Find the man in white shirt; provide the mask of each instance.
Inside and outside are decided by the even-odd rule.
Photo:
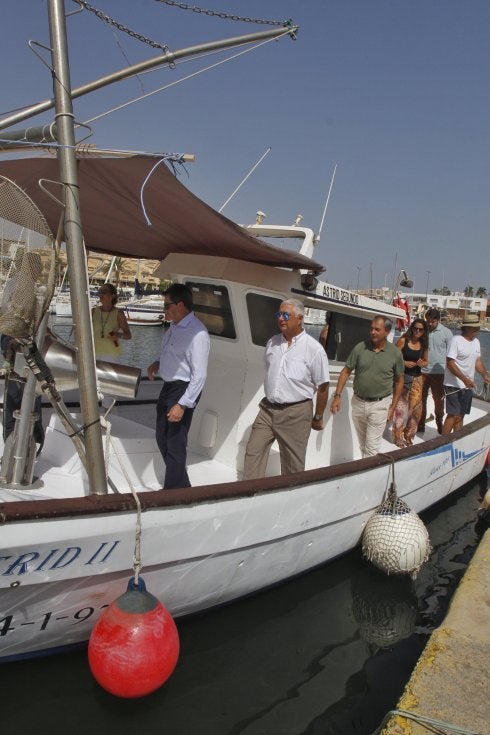
[[[303,330],[304,305],[297,299],[288,299],[282,302],[276,316],[280,333],[269,340],[265,349],[266,376],[264,383],[265,398],[259,403],[259,413],[254,422],[246,448],[243,479],[253,479],[265,476],[269,453],[273,442],[277,440],[280,452],[281,474],[289,474],[304,470],[307,444],[311,428],[318,431],[323,428],[323,415],[328,400],[329,372],[328,360],[325,351],[320,343]],[[316,393],[316,407],[313,412],[313,399]]]
[[[464,318],[461,327],[462,334],[453,337],[448,347],[444,380],[444,386],[446,397],[446,418],[444,422],[442,434],[447,434],[462,428],[464,415],[470,413],[473,393],[472,389],[476,387],[474,382],[475,370],[481,374],[485,382],[490,383],[490,377],[481,358],[480,341],[476,338],[480,328],[479,315],[475,313],[467,313]]]
[[[165,293],[164,305],[166,317],[171,323],[162,340],[160,357],[149,366],[147,372],[151,381],[158,373],[164,382],[157,404],[156,440],[166,466],[164,489],[191,487],[186,468],[188,434],[192,420],[194,409],[200,397],[206,377],[210,344],[209,335],[206,328],[193,312],[193,296],[189,288],[182,284],[173,284]]]

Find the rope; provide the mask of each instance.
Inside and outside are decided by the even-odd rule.
[[[106,463],[106,478],[109,479],[108,471],[111,447],[114,451],[112,452],[118,461],[121,470],[134,498],[136,506],[136,517],[135,540],[133,559],[134,582],[137,586],[142,568],[141,549],[142,523],[141,516],[141,505],[138,494],[128,473],[120,455],[115,449],[112,438],[111,432],[112,424],[108,421],[107,416],[100,416],[101,425],[106,431],[105,459]]]
[[[159,165],[165,162],[165,158],[162,158],[153,166],[145,178],[140,190],[140,201],[144,216],[146,220],[147,225],[150,226],[152,224],[147,214],[143,199],[144,189],[148,181],[153,173]]]
[[[456,733],[460,735],[483,735],[483,733],[479,733],[473,730],[469,730],[448,722],[404,710],[395,709],[389,711],[376,731],[371,735],[380,735],[384,727],[393,716],[400,716],[412,720],[417,723],[424,726],[427,731],[441,735],[445,735],[448,733]]]

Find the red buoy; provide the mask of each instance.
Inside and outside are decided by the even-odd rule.
[[[91,670],[98,683],[109,692],[119,697],[132,698],[143,696],[153,692],[167,680],[173,671],[177,662],[180,648],[177,629],[171,615],[158,599],[146,591],[145,584],[141,578],[137,582],[131,577],[126,592],[114,601],[100,617],[91,633],[88,649],[88,657]]]

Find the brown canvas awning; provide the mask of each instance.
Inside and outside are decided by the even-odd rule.
[[[280,267],[310,269],[320,272],[324,270],[323,266],[297,253],[272,246],[254,238],[233,222],[217,212],[194,195],[182,185],[164,163],[157,166],[142,191],[143,184],[157,161],[154,157],[134,156],[127,158],[81,158],[78,162],[82,224],[86,247],[90,250],[125,257],[163,259],[170,253],[188,253],[227,257]],[[0,161],[0,174],[12,180],[30,196],[43,214],[52,232],[56,234],[61,207],[39,187],[39,180],[59,181],[57,161],[49,158],[24,158],[15,160]],[[61,198],[60,186],[44,183],[54,194]],[[147,224],[142,205],[141,198],[151,224]]]

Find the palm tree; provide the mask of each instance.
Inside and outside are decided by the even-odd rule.
[[[480,297],[483,298],[487,296],[487,289],[484,287],[479,286],[476,292],[476,297]]]
[[[100,270],[102,273],[107,274],[111,268],[111,274],[114,274],[114,285],[118,290],[121,275],[124,270],[128,270],[129,266],[128,262],[121,257],[114,257],[103,266]]]
[[[474,294],[474,290],[472,286],[468,285],[467,285],[464,290],[464,295],[467,297],[472,297]]]

